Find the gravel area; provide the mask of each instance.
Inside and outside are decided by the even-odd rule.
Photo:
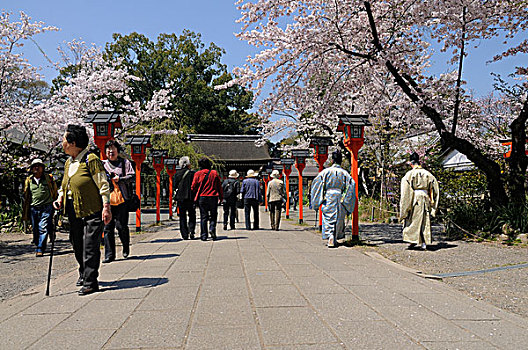
[[[396,263],[418,270],[425,274],[438,274],[480,270],[528,263],[528,248],[526,244],[511,246],[496,242],[449,241],[442,235],[442,227],[436,226],[433,230],[433,244],[425,251],[408,249],[408,244],[402,241],[401,225],[375,224],[362,224],[360,230],[361,239],[367,241],[367,245],[354,248],[355,249],[373,250]],[[477,274],[469,276],[443,277],[444,282],[478,300],[484,300],[500,308],[523,316],[528,317],[528,268],[518,268]]]

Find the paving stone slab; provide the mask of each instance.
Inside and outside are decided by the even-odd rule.
[[[455,323],[472,333],[475,334],[486,341],[502,349],[527,349],[528,337],[527,329],[505,321],[472,321],[456,320]]]
[[[262,270],[260,271],[254,271],[248,272],[247,277],[251,285],[255,287],[262,285],[292,284],[292,283],[285,273],[279,270]]]
[[[301,344],[335,343],[339,341],[326,326],[317,316],[315,312],[309,307],[279,307],[277,308],[257,308],[257,313],[261,328],[265,346],[292,345]]]
[[[226,285],[206,283],[201,287],[202,298],[211,298],[223,300],[222,299],[227,296],[237,296],[248,297],[248,291],[246,286],[239,283],[234,284],[230,285],[228,284]]]
[[[335,330],[340,339],[343,341],[347,349],[403,349],[401,350],[423,349],[423,346],[419,345],[416,341],[412,339],[390,324],[384,321],[362,321],[358,322],[340,322],[331,325]]]
[[[321,277],[318,276],[314,277],[298,277],[294,278],[294,282],[300,289],[303,294],[314,294],[318,293],[325,294],[337,294],[348,293],[346,289],[342,286],[331,279],[325,276]]]
[[[196,298],[197,288],[192,287],[180,287],[178,288],[157,288],[152,290],[147,296],[143,298],[141,303],[137,309],[143,311],[152,311],[156,310],[161,311],[177,311],[187,315],[191,310]]]
[[[84,298],[80,298],[76,290],[67,293],[55,296],[46,297],[44,296],[41,300],[29,307],[24,310],[22,314],[41,314],[64,313],[69,313],[73,312],[89,302],[91,299]]]
[[[431,350],[491,350],[495,350],[499,349],[491,344],[483,341],[477,341],[473,342],[422,342],[422,344],[426,349]]]
[[[58,329],[52,331],[27,349],[38,350],[55,350],[59,347],[63,349],[87,349],[85,350],[94,349],[101,349],[115,331],[112,329],[107,329],[89,330],[85,329],[81,330],[66,330]]]
[[[391,322],[393,322],[405,332],[418,341],[448,341],[452,342],[465,341],[471,342],[478,338],[455,324],[421,306],[404,306],[400,307],[386,306],[383,307],[375,306],[376,311]]]
[[[24,349],[43,337],[47,333],[70,315],[71,314],[56,314],[22,315],[18,314],[1,323],[0,326],[0,339],[2,348],[7,349]]]
[[[324,272],[332,278],[336,280],[341,284],[346,285],[374,285],[374,278],[370,278],[362,272],[358,271],[357,267],[352,268],[352,269],[344,271],[343,270],[339,271],[330,270]]]
[[[493,313],[480,309],[482,303],[461,295],[456,300],[451,296],[447,296],[443,294],[417,293],[409,294],[405,295],[410,299],[449,320],[499,320],[500,318]]]
[[[155,348],[177,348],[182,346],[189,319],[183,319],[177,310],[173,311],[138,311],[134,312],[123,326],[112,337],[105,347],[109,349],[150,347]]]
[[[232,298],[228,301],[220,302],[214,299],[200,300],[194,313],[193,324],[206,325],[213,326],[218,325],[241,326],[255,326],[254,317],[249,302],[247,298]]]
[[[273,346],[267,346],[263,348],[266,350],[343,350],[345,344],[337,343],[325,343],[321,344],[297,344],[293,345]]]
[[[252,289],[254,303],[256,307],[281,307],[302,306],[306,306],[307,304],[306,300],[299,293],[296,287],[292,285],[261,285]]]
[[[199,350],[206,349],[216,350],[221,349],[230,349],[234,350],[238,349],[243,350],[261,349],[260,343],[258,338],[258,334],[254,326],[247,327],[249,326],[236,327],[224,325],[207,326],[197,325],[193,325],[187,341],[186,349],[190,350],[193,349]]]
[[[407,306],[417,306],[418,304],[410,299],[402,295],[387,288],[382,288],[374,283],[370,285],[346,285],[345,288],[364,302],[371,306],[379,306],[377,307],[390,306],[400,307]]]
[[[324,272],[310,263],[300,264],[294,263],[296,264],[283,264],[282,266],[287,275],[291,277],[310,277],[321,276]]]
[[[370,307],[354,296],[350,294],[334,294],[330,295],[318,294],[307,294],[308,301],[329,324],[333,324],[339,322],[344,322],[383,320],[381,316]]]

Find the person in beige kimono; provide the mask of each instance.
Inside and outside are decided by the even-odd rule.
[[[424,251],[430,243],[431,245],[431,232],[430,217],[435,215],[438,206],[439,196],[439,187],[438,182],[434,176],[428,171],[421,167],[418,154],[414,152],[410,157],[410,161],[412,169],[406,173],[401,182],[400,213],[400,220],[403,224],[403,241],[410,243],[410,249],[418,243]]]

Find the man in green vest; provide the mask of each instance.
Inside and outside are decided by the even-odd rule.
[[[33,160],[30,166],[31,175],[26,178],[24,188],[24,198],[22,218],[25,222],[31,220],[33,236],[33,242],[36,246],[36,256],[41,258],[46,249],[47,238],[53,234],[53,208],[52,203],[57,197],[57,186],[51,175],[45,172],[45,166],[42,160],[37,158]]]

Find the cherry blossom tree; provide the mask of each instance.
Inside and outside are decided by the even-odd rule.
[[[273,91],[261,101],[262,127],[269,134],[285,127],[293,127],[300,131],[331,133],[335,128],[337,114],[352,111],[369,113],[382,126],[386,118],[395,129],[407,131],[411,128],[437,132],[444,147],[451,147],[466,155],[486,176],[493,205],[503,205],[508,201],[525,202],[525,174],[528,162],[525,152],[526,126],[528,111],[526,76],[528,72],[526,67],[515,67],[513,72],[519,80],[517,86],[502,89],[500,99],[509,105],[509,115],[502,120],[508,124],[513,146],[506,176],[502,176],[500,166],[496,161],[498,150],[497,135],[483,130],[489,118],[479,101],[472,96],[463,78],[463,60],[476,45],[498,37],[511,44],[507,50],[489,59],[495,61],[514,55],[527,54],[528,40],[523,40],[528,28],[528,8],[525,1],[476,0],[360,0],[338,1],[302,0],[238,0],[242,16],[239,21],[243,26],[238,37],[261,50],[248,59],[246,65],[235,69],[236,79],[220,88],[236,83],[247,85],[259,93],[267,83]],[[447,66],[452,69],[440,76],[429,73],[433,43],[448,56]],[[282,120],[273,122],[271,117],[282,114]]]

